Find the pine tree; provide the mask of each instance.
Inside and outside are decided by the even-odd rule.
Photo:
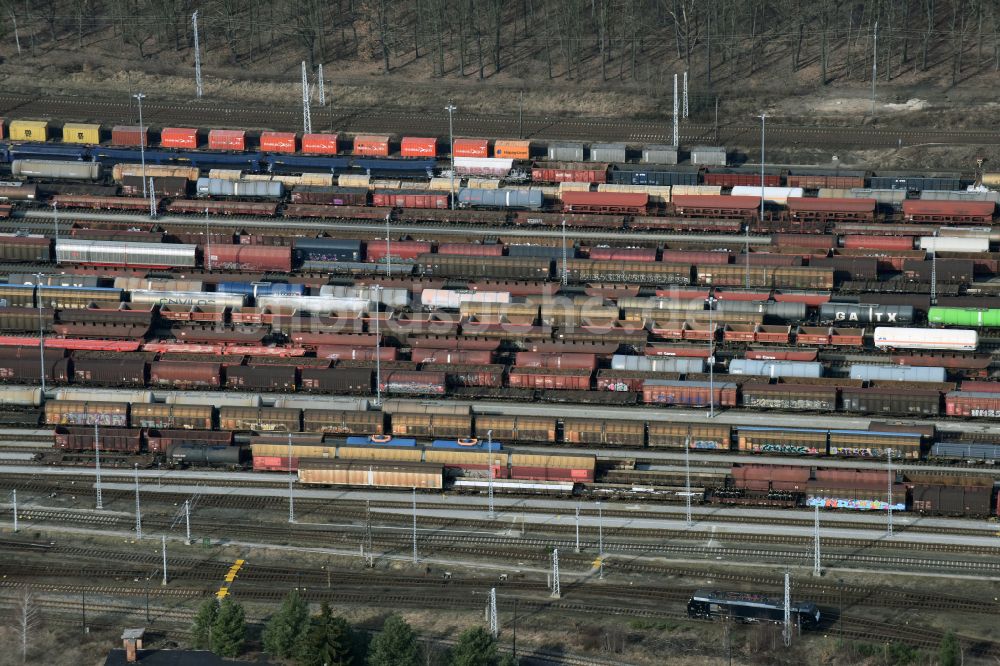
[[[211,641],[211,651],[222,657],[237,657],[241,651],[246,638],[246,631],[245,612],[242,606],[226,597],[221,604],[218,610],[217,616],[212,626]]]
[[[265,651],[276,657],[287,658],[292,656],[296,650],[296,646],[304,637],[309,625],[309,619],[308,606],[296,590],[292,590],[285,598],[278,612],[270,618],[262,636]]]
[[[401,616],[394,614],[387,618],[380,633],[373,638],[368,655],[368,666],[422,666],[423,662],[422,650],[411,627]]]
[[[451,652],[450,666],[496,666],[498,659],[498,654],[495,640],[484,627],[473,627],[460,634],[458,642]]]
[[[941,666],[958,666],[961,661],[961,650],[959,642],[954,632],[950,631],[943,636],[939,649],[939,662]]]
[[[194,648],[199,649],[209,649],[211,645],[212,626],[216,619],[218,612],[218,602],[214,599],[207,599],[202,603],[197,612],[193,622],[192,631],[192,643]]]
[[[334,616],[328,604],[323,602],[320,615],[313,618],[304,638],[298,642],[296,651],[297,663],[301,666],[349,666],[353,663],[352,650],[353,637],[350,625],[343,618]]]

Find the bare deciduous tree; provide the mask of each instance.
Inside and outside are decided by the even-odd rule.
[[[27,663],[27,654],[31,640],[31,636],[40,624],[40,618],[34,596],[31,590],[27,585],[18,590],[14,605],[14,630],[20,645],[22,663]]]

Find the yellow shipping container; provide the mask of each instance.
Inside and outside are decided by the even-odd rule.
[[[334,446],[308,445],[293,445],[292,450],[293,457],[301,458],[320,459],[334,459],[338,449]],[[251,446],[254,457],[287,457],[288,453],[288,448],[287,444],[265,444],[255,443]]]
[[[594,456],[583,456],[552,454],[516,454],[511,454],[511,466],[518,467],[545,467],[565,469],[587,469],[591,470],[595,469],[596,460]]]
[[[48,121],[12,120],[9,127],[10,139],[17,141],[46,141],[48,138]]]
[[[368,188],[370,187],[371,177],[367,175],[344,174],[338,176],[337,183],[339,187],[359,187]]]
[[[234,181],[242,179],[243,177],[242,171],[237,169],[210,169],[208,176],[210,178]]]
[[[500,188],[500,181],[495,179],[474,179],[470,178],[467,182],[467,187],[470,189],[486,189],[495,190]]]
[[[422,451],[416,448],[392,447],[352,447],[342,446],[339,450],[338,458],[345,461],[358,460],[373,460],[415,462],[421,462]]]
[[[435,191],[450,191],[452,186],[452,179],[448,178],[432,178],[428,184],[427,189]],[[456,190],[462,187],[462,183],[461,179],[457,178],[454,181],[454,187]]]
[[[614,184],[599,184],[597,190],[601,192],[629,193],[648,194],[651,200],[658,203],[669,203],[671,195],[671,186],[650,186],[636,185]]]
[[[698,185],[673,185],[671,191],[671,196],[686,195],[721,195],[722,186]]]
[[[474,465],[489,465],[490,455],[489,451],[470,451],[439,449],[427,449],[424,454],[425,462],[457,465],[461,464]],[[495,467],[505,466],[509,454],[501,452],[493,452],[492,459]]]
[[[63,127],[63,143],[69,143],[95,145],[99,145],[101,141],[99,124],[65,123]]]
[[[200,175],[200,170],[196,167],[186,167],[146,164],[145,169],[145,176],[154,178],[169,177],[178,177],[185,178],[190,181],[196,181]],[[114,165],[112,174],[114,180],[120,182],[127,176],[142,176],[144,172],[141,165],[120,163]]]

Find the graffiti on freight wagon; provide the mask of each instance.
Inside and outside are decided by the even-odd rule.
[[[693,440],[690,445],[691,449],[715,450],[724,449],[728,449],[728,446],[724,446],[722,442],[710,440]]]
[[[820,455],[819,448],[798,445],[774,444],[755,444],[752,445],[754,453],[774,453],[800,455]]]
[[[887,509],[887,502],[883,500],[869,499],[835,498],[837,497],[814,497],[812,496],[807,498],[807,506],[813,507],[818,506],[822,508],[861,510],[881,510],[883,511]],[[894,511],[905,511],[905,503],[895,503],[891,506]]]
[[[886,457],[886,450],[879,448],[871,448],[839,447],[830,445],[830,455],[838,455],[854,457],[874,458],[879,457]]]

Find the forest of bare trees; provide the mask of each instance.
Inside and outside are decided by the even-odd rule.
[[[191,13],[198,9],[203,48],[209,65],[249,67],[292,64],[301,59],[327,65],[327,71],[349,72],[352,63],[369,62],[383,71],[422,76],[485,79],[501,76],[544,82],[553,79],[634,84],[662,83],[665,73],[688,68],[700,87],[729,86],[758,75],[786,77],[793,74],[819,85],[871,80],[873,54],[878,56],[878,78],[890,81],[901,76],[930,72],[954,85],[980,72],[1000,70],[1000,0],[485,0],[69,0],[0,0],[5,43],[13,41],[16,26],[23,57],[58,46],[66,49],[105,41],[132,58],[191,61]]]

